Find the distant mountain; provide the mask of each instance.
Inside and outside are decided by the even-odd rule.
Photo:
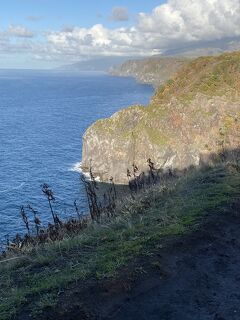
[[[157,56],[138,60],[129,60],[125,62],[121,65],[111,68],[110,73],[113,75],[120,76],[133,77],[141,83],[150,84],[155,85],[153,86],[158,87],[163,84],[169,79],[184,65],[188,63],[192,59],[183,57],[168,57]]]
[[[240,50],[240,36],[239,39],[218,40],[189,46],[176,49],[170,48],[161,55],[156,55],[149,57],[144,58],[131,56],[123,56],[119,57],[109,56],[97,58],[89,58],[84,61],[80,61],[75,63],[64,65],[57,69],[61,71],[78,72],[86,71],[107,72],[110,70],[110,72],[116,75],[127,76],[134,76],[140,81],[146,83],[156,83],[155,79],[151,79],[151,71],[149,75],[149,80],[141,79],[141,75],[137,77],[135,75],[136,71],[135,66],[138,61],[144,61],[138,63],[141,68],[143,64],[147,70],[146,63],[150,62],[151,65],[150,70],[154,65],[154,61],[157,62],[158,61],[153,59],[166,58],[175,58],[177,61],[176,66],[184,62],[183,58],[187,58],[189,59],[198,57],[203,56],[212,56],[221,54],[225,52],[234,51]],[[133,61],[133,74],[131,74],[131,70],[125,66],[130,66],[131,62],[129,61]],[[165,60],[167,65],[166,68],[169,68],[168,61],[170,60]],[[170,65],[170,69],[174,70],[175,62],[172,68]],[[158,70],[159,72],[164,71],[162,70]],[[141,70],[140,73],[144,73]],[[127,71],[127,74],[124,72]]]
[[[121,76],[134,77],[138,81],[142,83],[153,84],[156,88],[162,85],[178,71],[178,69],[188,62],[198,57],[207,56],[216,56],[227,52],[231,52],[240,50],[240,39],[236,40],[220,41],[214,41],[199,45],[189,47],[183,47],[177,50],[171,49],[167,50],[164,54],[141,59],[130,59],[122,64],[113,66],[110,70],[110,73],[117,76]]]
[[[194,45],[182,47],[177,49],[173,49],[169,48],[164,54],[166,56],[180,56],[196,58],[202,56],[212,56],[221,54],[226,52],[239,51],[240,49],[240,37],[237,39],[228,39],[218,40],[202,43],[197,43]]]
[[[106,72],[112,67],[115,65],[118,65],[131,58],[129,57],[109,57],[111,56],[107,57],[92,59],[77,62],[72,64],[61,66],[58,70],[68,71],[72,72],[91,71],[102,72],[100,71]]]

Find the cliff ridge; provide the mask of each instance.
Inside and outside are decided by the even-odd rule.
[[[142,59],[129,60],[118,66],[113,67],[109,72],[113,75],[125,77],[132,77],[136,79],[140,83],[153,85],[156,89],[157,88],[162,85],[170,78],[183,66],[187,64],[190,60],[190,58],[178,57],[161,57],[155,56],[157,57],[153,57]]]
[[[148,170],[147,159],[151,158],[157,168],[164,170],[174,169],[183,170],[192,166],[199,166],[211,153],[219,154],[223,150],[238,149],[240,140],[240,127],[239,123],[240,111],[240,52],[234,52],[215,57],[204,57],[194,60],[183,66],[171,80],[157,90],[148,107],[138,106],[133,106],[118,112],[108,119],[99,120],[86,131],[83,138],[83,157],[82,161],[83,167],[86,172],[91,166],[94,173],[100,177],[102,181],[108,181],[111,176],[116,183],[127,183],[127,170],[132,168],[133,163],[137,165],[140,171]]]

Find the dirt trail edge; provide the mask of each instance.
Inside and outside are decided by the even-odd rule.
[[[90,320],[96,319],[113,320],[200,320],[240,320],[240,216],[237,214],[239,210],[239,204],[234,213],[224,213],[208,217],[199,230],[181,238],[173,239],[156,249],[155,254],[150,254],[137,260],[122,270],[120,276],[116,279],[107,279],[99,281],[91,280],[84,284],[79,285],[64,293],[61,299],[63,303],[55,313],[45,314],[44,319],[54,319],[69,320],[73,319]]]

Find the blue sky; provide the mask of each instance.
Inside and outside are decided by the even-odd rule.
[[[85,1],[77,0],[8,0],[6,1],[2,1],[0,15],[0,27],[8,26],[10,24],[21,24],[38,29],[40,28],[47,29],[58,29],[66,25],[76,25],[84,27],[90,27],[97,23],[102,23],[109,27],[115,27],[115,24],[111,22],[109,18],[114,7],[125,7],[129,9],[130,20],[134,20],[139,12],[151,12],[152,9],[165,1],[153,0],[142,1],[136,0],[123,0],[119,1],[113,0],[89,0]],[[28,21],[27,17],[37,17],[36,21]],[[123,24],[130,24],[130,21]]]
[[[76,26],[80,27],[89,28],[96,24],[101,24],[111,29],[121,26],[130,26],[134,24],[140,11],[149,12],[158,5],[164,2],[160,0],[150,0],[141,2],[137,0],[123,0],[119,1],[113,0],[90,0],[86,1],[76,0],[10,0],[1,2],[0,21],[0,30],[6,30],[10,25],[17,26],[23,26],[29,30],[33,31],[38,42],[43,41],[45,32],[61,30],[66,27],[72,27]],[[24,54],[14,53],[9,54],[4,52],[0,57],[0,68],[39,68],[49,68],[57,66],[62,63],[58,61],[38,60],[32,58],[31,52],[25,52]],[[127,8],[130,18],[126,21],[112,21],[111,16],[112,10],[117,7],[122,7]]]
[[[1,2],[0,19],[0,68],[53,68],[64,64],[110,56],[133,57],[143,57],[158,54],[163,54],[169,50],[177,51],[184,47],[195,47],[205,42],[210,46],[211,42],[217,41],[224,43],[227,39],[240,40],[240,0],[150,0],[146,1],[130,0],[89,0],[83,1],[77,0],[4,0]]]

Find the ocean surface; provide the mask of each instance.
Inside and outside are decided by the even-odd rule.
[[[48,183],[54,192],[56,198],[54,209],[63,220],[76,215],[73,204],[75,199],[81,212],[87,212],[85,193],[79,179],[78,165],[81,160],[82,136],[88,126],[98,119],[107,117],[119,110],[132,104],[147,104],[153,93],[153,87],[136,83],[134,79],[113,77],[105,74],[94,73],[66,74],[57,72],[37,71],[16,71],[0,70],[0,244],[5,241],[5,238],[25,231],[20,216],[19,209],[21,205],[31,205],[38,213],[43,225],[51,220],[46,198],[42,195],[41,188],[42,183]]]

